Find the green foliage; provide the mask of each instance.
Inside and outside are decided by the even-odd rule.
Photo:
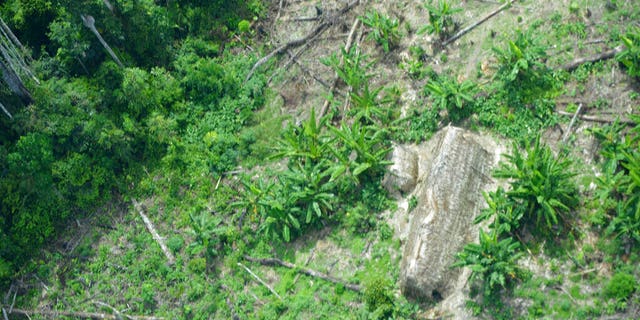
[[[442,39],[447,38],[454,30],[455,32],[456,25],[453,19],[453,15],[462,11],[462,8],[453,8],[448,0],[437,0],[437,4],[433,6],[433,0],[429,0],[429,3],[424,3],[425,10],[427,9],[429,17],[429,24],[418,30],[418,34],[426,33],[431,34],[435,34]]]
[[[439,127],[441,117],[437,108],[431,107],[425,103],[425,109],[420,110],[416,108],[409,110],[408,115],[404,118],[397,120],[394,127],[393,137],[398,141],[418,143],[427,140],[436,132]]]
[[[190,214],[191,226],[195,242],[190,245],[191,247],[196,249],[196,253],[198,248],[202,248],[208,261],[210,261],[218,255],[218,250],[219,236],[225,230],[220,225],[222,221],[218,216],[203,212],[197,215]]]
[[[498,94],[502,95],[508,104],[513,104],[517,105],[533,103],[537,100],[554,97],[557,93],[557,90],[560,83],[552,69],[546,66],[544,62],[547,58],[546,47],[540,44],[539,38],[535,38],[531,35],[536,31],[534,28],[526,32],[518,31],[516,41],[508,41],[508,46],[503,49],[496,47],[492,47],[499,64],[499,67],[493,78],[498,80],[499,85]]]
[[[364,124],[370,125],[376,123],[382,126],[390,121],[393,117],[391,110],[386,106],[393,103],[393,99],[388,99],[380,98],[380,93],[386,90],[382,87],[374,88],[370,86],[370,80],[374,75],[369,72],[373,62],[368,60],[368,56],[361,54],[359,50],[355,47],[347,52],[343,47],[340,58],[336,53],[321,61],[326,65],[332,68],[340,78],[346,84],[351,87],[348,98],[352,106],[347,113],[348,116]]]
[[[631,76],[636,78],[640,77],[640,28],[636,27],[632,27],[631,31],[627,32],[627,34],[620,36],[622,41],[625,48],[624,50],[616,55],[616,60],[623,64],[626,68],[627,73]]]
[[[367,38],[373,39],[384,48],[384,52],[388,53],[392,49],[397,46],[400,39],[399,27],[399,23],[397,19],[393,19],[375,10],[371,10],[366,12],[364,16],[359,17],[363,24],[373,29]]]
[[[473,82],[466,80],[460,83],[448,76],[439,76],[434,79],[430,79],[425,86],[425,93],[431,97],[434,107],[438,110],[446,110],[449,118],[452,122],[456,123],[468,117],[473,111],[474,95],[476,91],[476,86]]]
[[[479,244],[473,243],[465,245],[462,251],[456,255],[456,261],[451,267],[469,267],[471,271],[470,279],[471,283],[480,282],[482,289],[482,293],[485,300],[495,299],[501,290],[508,288],[516,281],[522,277],[522,272],[517,264],[517,260],[525,254],[519,251],[520,244],[509,237],[500,240],[496,231],[492,231],[488,233],[480,230],[479,237]]]
[[[418,200],[416,196],[414,195],[412,195],[408,201],[408,212],[412,212],[418,205]]]
[[[238,24],[238,26],[237,28],[240,33],[246,33],[250,31],[250,29],[251,25],[249,21],[245,20],[241,20]]]
[[[379,179],[389,161],[385,160],[389,149],[385,138],[386,132],[373,126],[366,126],[354,121],[350,127],[344,124],[339,128],[331,126],[326,131],[326,118],[317,120],[313,108],[309,118],[298,126],[290,124],[283,134],[273,158],[284,158],[288,160],[287,169],[281,172],[269,174],[255,182],[244,181],[243,197],[234,203],[233,207],[246,209],[253,217],[260,220],[259,232],[275,240],[280,239],[288,242],[307,228],[328,220],[338,208],[340,197],[352,194],[355,189]]]
[[[620,300],[626,300],[632,295],[635,290],[637,286],[637,282],[636,278],[632,275],[624,272],[618,272],[611,278],[604,288],[603,294],[606,298]]]
[[[379,275],[371,277],[365,285],[364,296],[365,302],[369,311],[372,313],[371,318],[374,319],[387,319],[392,316],[394,309],[394,301],[391,284],[389,280]]]
[[[167,240],[167,246],[171,251],[175,253],[179,252],[182,248],[184,244],[184,240],[181,236],[177,235],[174,235]]]
[[[501,163],[499,167],[494,173],[494,177],[509,179],[511,188],[506,194],[519,205],[523,207],[525,211],[523,215],[524,223],[531,223],[541,232],[551,232],[554,226],[562,227],[569,222],[569,216],[567,215],[578,202],[577,195],[577,190],[572,178],[576,175],[571,168],[572,162],[563,155],[556,157],[548,146],[542,145],[538,136],[533,145],[526,143],[526,155],[521,152],[514,143],[512,154],[506,156],[508,163]]]
[[[640,197],[638,193],[640,186],[640,155],[638,148],[640,141],[638,137],[640,118],[632,116],[637,125],[629,132],[624,134],[625,125],[617,123],[601,128],[595,128],[590,131],[600,140],[600,153],[603,157],[602,166],[602,174],[594,180],[598,186],[596,194],[597,209],[595,214],[591,218],[593,223],[606,226],[606,234],[613,234],[616,238],[621,240],[623,245],[618,248],[627,253],[633,245],[640,242]]]
[[[525,207],[519,204],[510,197],[502,187],[498,187],[496,191],[488,193],[482,193],[488,206],[487,208],[482,209],[481,214],[476,217],[474,221],[477,224],[483,221],[494,219],[491,228],[500,234],[511,235],[516,235],[516,232],[521,229],[522,220],[525,212]]]

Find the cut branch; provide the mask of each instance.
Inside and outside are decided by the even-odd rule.
[[[323,32],[332,24],[336,17],[340,16],[347,12],[360,2],[356,0],[350,3],[349,3],[343,8],[337,12],[335,16],[330,17],[326,18],[323,22],[319,24],[308,34],[305,37],[288,42],[284,44],[277,48],[267,55],[257,61],[249,72],[245,79],[245,82],[248,81],[259,67],[275,56],[293,48],[297,47],[305,43],[309,40],[315,37]]]
[[[282,300],[282,297],[270,286],[265,282],[258,276],[254,273],[247,267],[243,264],[239,262],[238,261],[237,265],[243,268],[255,279],[261,284],[266,287],[269,291],[281,300]]]
[[[577,118],[580,114],[582,110],[583,105],[581,104],[579,104],[579,105],[569,124],[569,125],[562,139],[562,143],[566,143],[571,133],[572,128]]]
[[[631,125],[635,125],[636,123],[635,121],[627,119],[613,118],[602,118],[594,116],[584,115],[578,115],[578,118],[585,121],[595,122],[602,123],[612,123],[617,122]],[[557,111],[559,115],[570,116],[574,116],[574,113],[572,113],[564,111]]]
[[[62,311],[33,310],[14,309],[8,314],[17,314],[27,316],[34,315],[34,314],[53,317],[56,318],[62,316],[74,318],[91,319],[122,319],[122,317],[132,320],[161,320],[165,318],[150,316],[131,316],[125,315],[121,316],[117,315],[104,313],[84,312]]]
[[[337,284],[344,285],[345,288],[358,292],[362,292],[362,287],[359,285],[350,283],[345,281],[311,269],[305,268],[301,268],[291,263],[275,258],[266,258],[262,259],[250,257],[245,255],[244,258],[245,260],[267,266],[280,266],[295,270],[300,273],[313,277],[319,278],[332,283]]]
[[[510,0],[478,21],[465,28],[461,30],[453,36],[443,42],[443,47],[455,41],[470,31],[474,29],[505,9],[511,6],[511,4],[516,0]]]
[[[159,235],[152,223],[148,217],[143,211],[139,203],[134,199],[132,201],[135,208],[138,212],[142,218],[147,228],[152,235],[154,239],[159,245],[167,258],[170,265],[173,265],[175,261],[175,258],[166,245],[163,239]]]
[[[613,49],[603,52],[599,54],[584,58],[580,58],[573,61],[561,67],[564,70],[568,71],[572,71],[576,69],[581,65],[587,63],[592,63],[613,58],[616,55],[624,50],[624,46],[621,45]]]

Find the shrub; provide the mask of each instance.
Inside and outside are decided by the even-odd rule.
[[[424,6],[427,9],[429,17],[429,24],[418,30],[419,34],[425,33],[438,35],[442,39],[443,39],[452,33],[456,27],[452,15],[463,10],[460,8],[453,8],[447,0],[439,0],[436,6],[432,5],[433,0],[430,0],[429,4],[425,3]]]
[[[614,275],[606,285],[603,293],[606,298],[620,300],[625,300],[630,297],[633,292],[634,292],[637,285],[637,281],[633,275],[623,272],[619,272]]]
[[[375,275],[365,284],[364,297],[368,310],[372,313],[373,319],[388,319],[392,314],[394,310],[394,300],[392,292],[392,287],[389,280],[379,275]]]
[[[367,26],[372,28],[372,31],[368,37],[373,39],[384,48],[384,52],[388,52],[396,46],[400,40],[399,23],[397,19],[393,19],[374,10],[372,10],[367,12],[364,16],[358,18]]]
[[[250,22],[246,20],[241,20],[238,24],[237,28],[240,33],[246,33],[250,31]]]
[[[623,64],[626,68],[629,75],[636,78],[640,77],[640,28],[633,27],[631,31],[626,34],[621,36],[621,39],[625,48],[624,50],[616,55],[616,60]]]
[[[532,29],[525,33],[518,31],[517,37],[515,41],[509,41],[507,48],[501,49],[493,46],[493,50],[498,60],[499,66],[494,78],[498,80],[501,86],[498,90],[500,94],[505,94],[505,99],[508,104],[526,104],[534,102],[541,99],[552,97],[560,83],[556,77],[552,69],[546,66],[544,62],[547,58],[546,47],[540,44],[537,38],[532,37],[532,33],[536,31]]]
[[[449,118],[452,122],[458,122],[469,116],[473,112],[472,108],[474,101],[474,95],[476,91],[476,86],[473,82],[466,80],[460,83],[448,76],[439,76],[434,79],[430,79],[425,88],[425,93],[431,97],[435,108],[439,110],[446,110]]]
[[[519,268],[516,261],[523,256],[523,252],[519,252],[520,244],[509,237],[499,240],[496,230],[486,233],[480,230],[479,239],[479,243],[470,243],[464,246],[463,250],[456,255],[456,261],[451,267],[469,267],[472,272],[469,279],[472,283],[476,282],[480,282],[483,296],[485,300],[495,298],[502,289],[507,288],[515,281],[521,278],[523,273]]]
[[[554,226],[562,227],[567,223],[569,218],[567,214],[578,202],[577,189],[572,179],[576,175],[571,168],[572,162],[563,155],[555,157],[549,147],[541,144],[539,136],[533,144],[526,143],[526,154],[522,153],[514,143],[512,155],[506,155],[507,163],[501,163],[499,167],[494,173],[494,177],[509,179],[511,188],[506,194],[525,209],[523,224],[532,223],[538,231],[546,232],[551,231]]]

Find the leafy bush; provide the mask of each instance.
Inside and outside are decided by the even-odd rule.
[[[539,231],[546,232],[552,231],[554,226],[563,227],[569,220],[568,212],[578,203],[577,189],[572,179],[576,174],[571,168],[572,162],[562,154],[556,157],[548,146],[542,145],[538,136],[533,145],[526,143],[526,155],[521,152],[515,143],[513,147],[513,154],[506,155],[507,163],[501,163],[499,167],[494,173],[494,177],[509,179],[511,188],[506,194],[524,208],[523,219],[523,224],[532,223]]]
[[[509,237],[499,240],[498,232],[494,231],[486,233],[480,229],[479,238],[479,244],[473,243],[465,245],[462,251],[456,255],[456,261],[451,267],[469,267],[472,272],[469,279],[472,283],[476,282],[480,282],[484,299],[494,299],[502,289],[507,288],[522,277],[522,273],[517,264],[517,260],[525,254],[519,252],[520,244]]]
[[[389,280],[377,275],[371,277],[365,284],[364,296],[365,302],[369,311],[372,312],[372,319],[388,319],[392,314],[394,310],[394,301],[391,284]]]
[[[619,300],[624,300],[628,299],[635,290],[637,286],[637,282],[636,278],[632,275],[627,273],[622,272],[618,272],[613,276],[605,286],[603,293],[606,298],[614,299]]]
[[[425,10],[427,9],[429,17],[429,24],[418,30],[419,34],[425,33],[438,35],[442,40],[448,36],[455,30],[456,26],[453,17],[454,14],[462,11],[462,8],[453,8],[448,0],[438,0],[437,5],[432,5],[433,0],[429,0],[429,3],[424,3]]]
[[[606,226],[606,234],[613,235],[622,241],[620,249],[628,253],[635,244],[640,243],[640,198],[638,194],[640,187],[640,155],[638,148],[640,141],[638,134],[640,130],[640,117],[632,116],[637,125],[627,134],[623,133],[625,126],[617,123],[601,128],[595,128],[590,131],[600,140],[600,153],[604,160],[601,165],[602,174],[594,180],[598,186],[596,197],[597,208],[595,216],[591,218],[594,223]]]
[[[396,46],[400,40],[399,23],[397,19],[393,19],[374,10],[370,10],[363,16],[359,17],[363,24],[373,29],[368,37],[373,39],[380,45],[382,45],[384,52],[388,52]]]
[[[498,60],[499,67],[493,78],[498,80],[500,85],[498,93],[503,94],[507,104],[526,104],[534,102],[541,99],[552,97],[557,94],[557,90],[560,83],[552,69],[546,66],[544,62],[547,58],[546,47],[540,44],[538,39],[531,36],[535,29],[532,29],[524,33],[518,30],[516,41],[508,41],[508,48],[502,49],[493,46],[493,50]]]
[[[439,110],[446,110],[448,113],[448,118],[455,123],[459,122],[469,116],[473,111],[474,95],[476,91],[476,86],[473,82],[466,80],[460,83],[448,76],[439,76],[434,79],[430,79],[425,86],[425,91],[432,99],[435,108]]]
[[[621,35],[621,39],[626,49],[616,55],[616,60],[623,64],[626,68],[629,75],[633,77],[640,78],[640,28],[636,27],[632,27],[632,30],[625,35]]]

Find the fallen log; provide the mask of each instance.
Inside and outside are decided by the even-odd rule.
[[[576,69],[581,65],[587,63],[592,63],[604,60],[610,59],[616,56],[616,55],[624,50],[624,46],[622,45],[613,49],[588,57],[576,59],[560,68],[566,71],[572,71]]]
[[[284,44],[277,48],[267,55],[257,61],[249,72],[245,79],[245,82],[249,80],[253,75],[258,68],[269,60],[276,55],[280,54],[286,51],[304,44],[309,40],[317,36],[326,30],[329,26],[333,24],[335,17],[338,17],[352,9],[355,5],[359,4],[359,0],[356,0],[349,3],[343,8],[338,11],[335,16],[329,17],[317,26],[308,34],[302,38],[291,41]]]
[[[578,119],[579,119],[592,122],[605,123],[613,123],[617,121],[617,122],[626,124],[630,125],[634,125],[637,123],[634,121],[629,119],[619,118],[602,118],[594,116],[586,115],[578,115]],[[561,111],[557,111],[558,114],[566,116],[574,116],[574,113],[563,111],[559,110]]]
[[[269,266],[280,266],[295,270],[298,272],[312,277],[319,278],[332,283],[342,285],[346,288],[357,292],[361,292],[363,288],[359,285],[350,283],[345,281],[311,269],[299,267],[291,263],[275,258],[255,258],[245,255],[244,259],[250,262],[258,263],[262,265]]]
[[[238,262],[237,265],[243,268],[255,279],[261,284],[264,286],[273,294],[282,301],[282,297],[270,286],[258,276],[242,263]]]
[[[465,28],[461,30],[453,36],[443,42],[443,47],[455,41],[470,31],[474,29],[488,20],[492,17],[509,7],[516,0],[510,0],[478,21]]]
[[[74,318],[89,319],[124,319],[122,318],[133,320],[161,320],[165,318],[150,316],[139,316],[119,315],[104,313],[85,312],[63,311],[41,310],[31,310],[15,309],[15,308],[8,314],[13,314],[22,315],[28,317],[32,315],[41,315],[46,317],[55,318],[62,316]]]
[[[158,243],[168,260],[169,264],[172,265],[175,263],[175,258],[166,245],[163,239],[159,235],[152,223],[146,214],[145,214],[140,205],[134,198],[132,201],[136,210],[137,210],[139,214],[142,218],[148,230],[152,235],[153,239]]]

